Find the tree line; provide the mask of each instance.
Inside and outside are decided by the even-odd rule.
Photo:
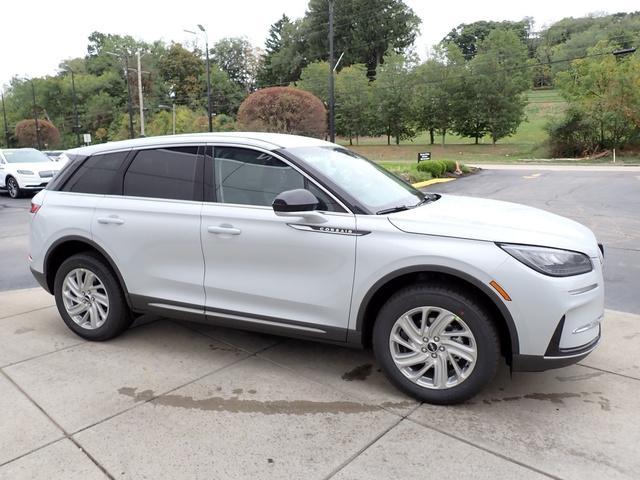
[[[336,74],[336,126],[339,134],[355,142],[361,135],[386,136],[389,143],[413,137],[420,131],[428,131],[432,142],[444,142],[450,132],[477,141],[485,136],[496,142],[513,133],[524,118],[525,92],[531,88],[559,88],[570,105],[566,119],[549,127],[551,134],[579,152],[637,141],[639,105],[632,87],[637,69],[637,53],[620,59],[604,53],[637,45],[640,31],[640,13],[620,14],[564,19],[536,33],[528,17],[519,22],[483,21],[460,25],[450,31],[422,63],[415,54],[414,43],[421,21],[402,0],[341,0],[335,8],[335,50],[343,56]],[[16,128],[19,122],[37,116],[52,125],[55,131],[42,127],[49,147],[75,145],[77,131],[91,133],[95,143],[129,137],[127,82],[130,89],[135,131],[139,131],[137,78],[135,52],[142,51],[142,80],[147,136],[176,132],[207,131],[206,72],[202,45],[141,41],[132,37],[95,32],[89,36],[86,56],[62,61],[58,74],[36,79],[13,78],[4,92],[7,126],[0,116],[0,133],[7,132],[11,145],[32,143],[28,128]],[[252,91],[269,86],[292,86],[309,91],[326,102],[328,89],[328,13],[326,0],[310,0],[304,18],[291,19],[284,15],[270,27],[264,51],[254,47],[246,38],[223,38],[210,47],[214,130],[233,130],[239,106]],[[71,71],[74,75],[79,128],[75,120]],[[625,104],[616,103],[614,91],[624,93]],[[610,85],[594,96],[593,85]],[[557,152],[572,150],[555,145]],[[604,75],[608,83],[595,78]]]

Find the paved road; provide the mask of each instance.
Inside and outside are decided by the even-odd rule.
[[[592,228],[605,247],[606,308],[640,314],[640,206],[640,172],[634,169],[566,170],[547,169],[532,166],[528,169],[486,169],[476,175],[429,187],[430,191],[451,193],[513,201],[544,209],[576,220]],[[28,270],[26,259],[28,252],[28,230],[30,197],[12,201],[4,192],[0,195],[0,291],[36,286],[35,281]]]
[[[28,268],[27,258],[28,254],[29,214],[31,195],[16,200],[12,199],[4,192],[0,192],[0,291],[30,287],[37,285]]]
[[[481,173],[451,182],[429,186],[427,191],[475,196],[522,203],[568,217],[590,227],[605,246],[605,266],[606,308],[640,314],[640,171],[612,169],[598,171],[537,169],[533,166],[528,169],[485,169]]]

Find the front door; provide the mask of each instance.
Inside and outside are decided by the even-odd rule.
[[[210,150],[205,158],[205,202],[203,207],[201,236],[205,262],[204,278],[207,314],[212,319],[240,327],[276,331],[291,335],[314,336],[343,341],[346,337],[355,263],[355,217],[296,169],[270,152],[229,146],[216,146],[212,155]],[[306,187],[321,200],[319,207],[327,221],[310,223],[303,218],[276,216],[271,207],[274,197],[283,191]]]

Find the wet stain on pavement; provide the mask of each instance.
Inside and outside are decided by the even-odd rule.
[[[16,329],[14,332],[15,335],[19,335],[35,331],[35,329],[26,327],[23,327]]]
[[[605,373],[603,372],[596,372],[592,373],[587,373],[578,375],[561,377],[563,376],[556,376],[556,379],[563,382],[570,381],[578,381],[585,380],[603,375]]]
[[[626,335],[622,338],[628,339],[630,339],[629,340],[634,338],[640,336],[640,332],[635,332],[635,333],[628,335]]]
[[[353,369],[347,372],[342,375],[342,379],[346,381],[355,381],[353,380],[361,381],[365,380],[372,372],[372,364],[364,364]]]
[[[374,412],[380,410],[379,406],[349,401],[330,401],[326,402],[305,400],[267,400],[263,401],[243,399],[236,397],[227,398],[215,396],[199,399],[188,396],[176,394],[167,394],[154,399],[152,404],[192,410],[226,412],[235,413],[259,413],[267,415],[283,414],[288,415],[327,414],[353,414]],[[123,387],[117,390],[122,395],[130,397],[136,401],[145,401],[154,397],[153,391],[147,389],[138,393],[134,387]],[[410,402],[401,402],[393,403],[389,402],[392,406],[401,407]]]
[[[581,401],[585,403],[599,404],[602,410],[607,411],[611,410],[610,400],[602,395],[602,392],[582,392],[578,393],[568,392],[563,393],[534,393],[517,396],[511,396],[499,398],[484,399],[483,403],[487,405],[491,405],[495,403],[506,402],[511,402],[526,399],[542,401],[547,401],[556,405],[565,405],[564,399],[572,398],[589,397],[598,395],[597,399],[585,398]]]

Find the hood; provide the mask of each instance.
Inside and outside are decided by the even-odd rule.
[[[443,236],[497,242],[534,245],[578,251],[597,258],[599,252],[595,236],[590,229],[572,220],[538,209],[514,203],[470,197],[450,195],[442,195],[440,199],[413,209],[395,213],[388,216],[389,221],[400,230],[410,233]]]
[[[12,170],[28,170],[32,171],[36,173],[43,171],[58,171],[64,166],[57,162],[51,161],[49,162],[35,162],[31,163],[27,162],[23,163],[12,163],[8,164]]]

